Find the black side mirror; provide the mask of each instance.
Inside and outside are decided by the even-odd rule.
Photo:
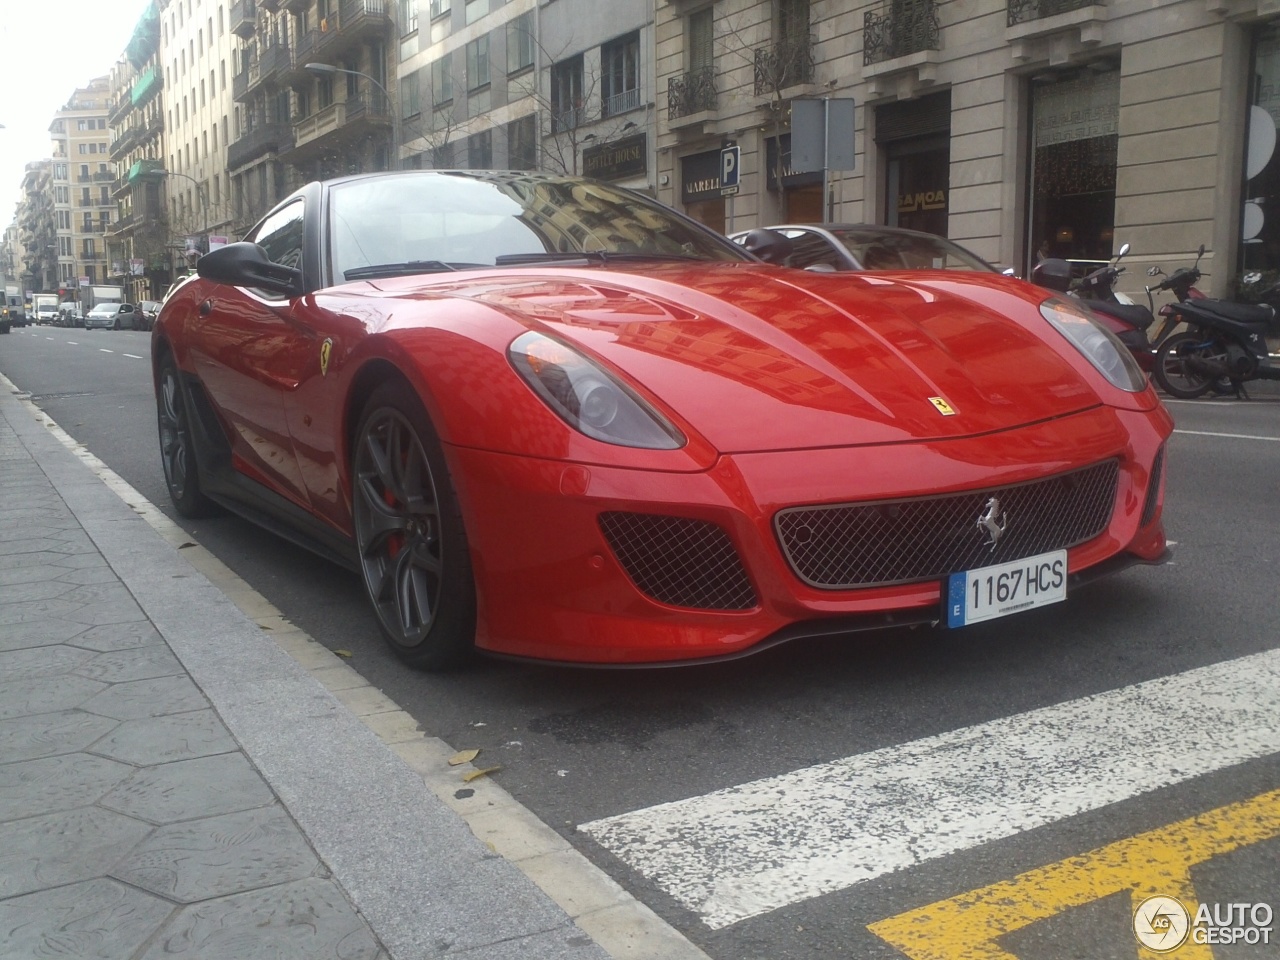
[[[764,262],[781,265],[792,252],[794,245],[790,239],[776,231],[765,228],[757,228],[749,231],[743,241],[743,245],[746,250]]]
[[[294,297],[301,295],[303,291],[301,270],[270,261],[261,245],[243,241],[226,245],[203,256],[197,261],[196,272],[200,277],[231,285],[255,288]]]

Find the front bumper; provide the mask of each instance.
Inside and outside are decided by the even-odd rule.
[[[582,466],[451,447],[448,453],[464,511],[478,591],[477,646],[489,652],[527,658],[604,665],[698,661],[737,656],[800,637],[937,621],[941,616],[942,580],[849,589],[818,589],[803,582],[786,561],[773,527],[777,511],[795,505],[878,501],[988,488],[1056,475],[1114,457],[1119,463],[1114,509],[1103,533],[1069,550],[1068,563],[1073,585],[1137,562],[1158,563],[1167,557],[1158,490],[1149,500],[1152,469],[1172,425],[1162,408],[1144,412],[1101,408],[996,435],[936,443],[723,455],[711,470],[695,475]],[[704,521],[726,532],[750,581],[753,602],[745,609],[692,609],[658,601],[637,586],[601,530],[600,514],[622,511]]]

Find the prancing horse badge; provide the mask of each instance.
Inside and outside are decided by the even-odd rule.
[[[929,400],[943,416],[953,416],[956,412],[944,398],[940,397],[930,397]]]
[[[330,362],[333,343],[332,338],[327,338],[321,343],[320,350],[320,369],[323,377],[327,375],[327,370]]]

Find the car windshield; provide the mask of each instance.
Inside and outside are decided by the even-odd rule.
[[[994,272],[994,267],[958,245],[944,238],[925,233],[895,232],[867,229],[845,228],[830,231],[867,270],[937,269]]]
[[[725,238],[641,195],[590,180],[495,172],[482,174],[409,175],[352,180],[332,187],[330,206],[332,272],[336,280],[503,265],[523,265],[584,257],[593,263],[647,258],[740,261],[748,258]]]

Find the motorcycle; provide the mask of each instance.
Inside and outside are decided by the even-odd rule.
[[[1113,288],[1125,268],[1119,265],[1120,259],[1130,251],[1130,245],[1125,242],[1111,262],[1078,279],[1073,279],[1069,261],[1053,258],[1044,259],[1034,266],[1031,273],[1032,282],[1050,289],[1069,294],[1087,302],[1099,319],[1119,338],[1145,372],[1150,373],[1154,366],[1154,348],[1146,333],[1154,323],[1154,314],[1150,308],[1122,300]],[[1149,302],[1154,300],[1148,290]]]
[[[1243,384],[1252,380],[1280,380],[1280,354],[1270,353],[1266,338],[1280,337],[1280,321],[1274,304],[1280,303],[1280,288],[1272,287],[1258,304],[1245,304],[1214,299],[1190,297],[1168,305],[1173,323],[1186,323],[1187,330],[1167,337],[1157,350],[1153,376],[1164,391],[1179,399],[1196,399],[1226,381],[1237,396],[1247,397]]]

